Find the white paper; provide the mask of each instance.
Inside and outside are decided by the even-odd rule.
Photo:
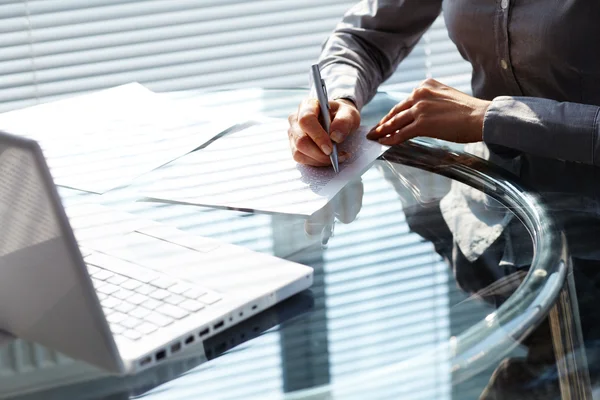
[[[351,180],[360,176],[387,147],[366,139],[366,128],[361,128],[339,147],[338,151],[344,150],[352,154],[349,160],[340,164],[340,172],[336,175],[331,167],[316,168],[299,164],[292,159],[287,135],[288,121],[278,119],[256,125],[241,131],[224,136],[200,151],[186,155],[173,163],[154,172],[151,176],[152,183],[142,189],[141,194],[150,200],[258,211],[302,215],[310,215],[324,206]]]
[[[43,150],[56,184],[67,187],[96,193],[100,193],[129,184],[133,179],[173,160],[199,147],[230,126],[231,122],[207,122],[212,119],[210,112],[198,109],[197,113],[179,110],[176,103],[151,91],[139,84],[133,83],[98,92],[40,105],[0,115],[0,129],[19,136],[24,136],[38,141]]]

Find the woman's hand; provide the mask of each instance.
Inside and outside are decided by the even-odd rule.
[[[427,79],[405,100],[394,107],[367,135],[368,139],[376,140],[385,145],[395,145],[418,136],[426,136],[459,143],[482,142],[484,116],[491,102],[475,98],[432,79]]]
[[[358,128],[360,124],[360,114],[355,105],[350,100],[333,100],[329,102],[332,121],[330,126],[331,138],[327,134],[320,124],[319,119],[320,110],[318,100],[310,98],[303,101],[300,105],[297,112],[292,114],[288,118],[289,124],[288,135],[293,158],[298,163],[315,166],[327,166],[332,165],[329,156],[332,150],[332,140],[337,143],[342,143],[346,137]],[[351,155],[342,151],[338,154],[339,162],[344,162]]]

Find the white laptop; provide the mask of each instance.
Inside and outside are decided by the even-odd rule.
[[[313,279],[312,268],[229,244],[188,234],[157,223],[125,217],[83,206],[64,209],[41,150],[35,141],[0,132],[0,288],[0,329],[59,351],[73,358],[83,360],[118,375],[133,374],[171,357],[231,326],[309,287]]]

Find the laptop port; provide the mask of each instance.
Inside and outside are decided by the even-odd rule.
[[[171,353],[175,353],[179,351],[181,348],[181,344],[179,341],[178,343],[174,343],[171,347]]]
[[[257,305],[256,304],[252,306],[252,310],[256,310],[257,309]]]
[[[144,358],[140,361],[140,366],[144,366],[150,364],[152,359],[151,360],[151,356],[148,356]]]
[[[166,358],[166,350],[163,349],[163,350],[157,352],[156,355],[156,361],[160,361]]]
[[[219,322],[215,324],[213,328],[216,330],[224,326],[224,321],[222,320],[220,321]]]
[[[185,343],[186,345],[190,344],[194,342],[195,338],[193,335],[190,335],[187,339],[186,337]]]
[[[202,337],[208,335],[209,331],[209,328],[206,328],[201,331],[200,330],[199,336]]]

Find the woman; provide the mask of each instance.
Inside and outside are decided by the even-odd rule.
[[[600,48],[600,2],[585,0],[423,0],[370,1],[365,0],[348,11],[324,46],[320,63],[329,91],[333,116],[330,140],[318,123],[318,105],[314,98],[306,99],[290,118],[290,143],[294,159],[301,163],[318,166],[328,165],[332,141],[341,142],[360,125],[359,109],[371,99],[380,84],[391,75],[443,9],[450,36],[463,56],[473,67],[472,83],[473,97],[433,80],[426,80],[404,101],[395,106],[367,136],[390,146],[417,136],[429,136],[462,143],[485,142],[491,151],[482,148],[473,150],[518,172],[514,158],[522,153],[531,156],[600,165]],[[341,160],[347,159],[347,154],[340,154]]]
[[[600,51],[600,26],[600,2],[585,0],[365,0],[350,9],[324,45],[320,63],[328,89],[333,118],[330,139],[318,122],[319,107],[315,98],[308,98],[301,103],[296,113],[290,115],[288,132],[293,157],[297,162],[317,166],[330,165],[331,140],[340,143],[360,125],[360,110],[374,95],[379,85],[391,75],[443,9],[448,30],[461,55],[473,65],[472,86],[474,97],[430,79],[424,82],[404,101],[397,104],[367,136],[388,145],[398,144],[417,136],[428,136],[467,144],[466,150],[499,165],[516,174],[531,188],[543,194],[554,204],[561,204],[567,209],[593,206],[591,212],[596,216],[595,202],[580,199],[600,199],[600,186],[583,183],[596,181],[600,164]],[[477,259],[502,233],[492,225],[507,226],[511,219],[499,214],[493,222],[483,220],[478,228],[456,236],[467,237],[475,233],[482,237],[477,250],[466,243],[461,248],[470,261]],[[466,211],[446,217],[451,229],[473,226],[466,222],[480,197],[475,189],[454,184],[449,196],[454,209],[462,203]],[[347,159],[348,155],[342,152],[339,156],[340,161]]]
[[[416,136],[427,136],[468,144],[466,150],[500,165],[518,175],[526,185],[542,194],[554,217],[563,225],[571,250],[583,332],[588,358],[594,360],[600,359],[600,316],[596,306],[600,297],[600,178],[600,61],[600,2],[587,0],[423,0],[365,1],[351,8],[324,45],[319,64],[328,88],[333,118],[330,139],[318,123],[319,106],[314,98],[307,98],[290,117],[289,139],[293,157],[298,162],[316,166],[330,165],[331,140],[340,143],[360,126],[360,110],[372,97],[380,84],[394,72],[442,10],[450,36],[463,56],[473,67],[471,96],[433,80],[426,80],[404,101],[398,104],[369,132],[368,137],[388,145],[398,144]],[[502,236],[515,225],[510,215],[495,215],[477,190],[453,182],[453,187],[442,202],[441,214],[452,235],[453,246],[463,262],[453,265],[457,279],[472,272],[491,251],[498,251],[498,263],[512,263],[516,269],[527,266],[511,260]],[[500,398],[501,389],[494,382],[481,398]],[[549,343],[542,326],[528,342]],[[551,347],[542,346],[544,356],[551,354]],[[477,246],[471,246],[473,235],[477,236]],[[340,152],[339,158],[342,162],[348,155]],[[591,370],[593,376],[600,376],[600,370]],[[498,224],[504,229],[491,229]]]

